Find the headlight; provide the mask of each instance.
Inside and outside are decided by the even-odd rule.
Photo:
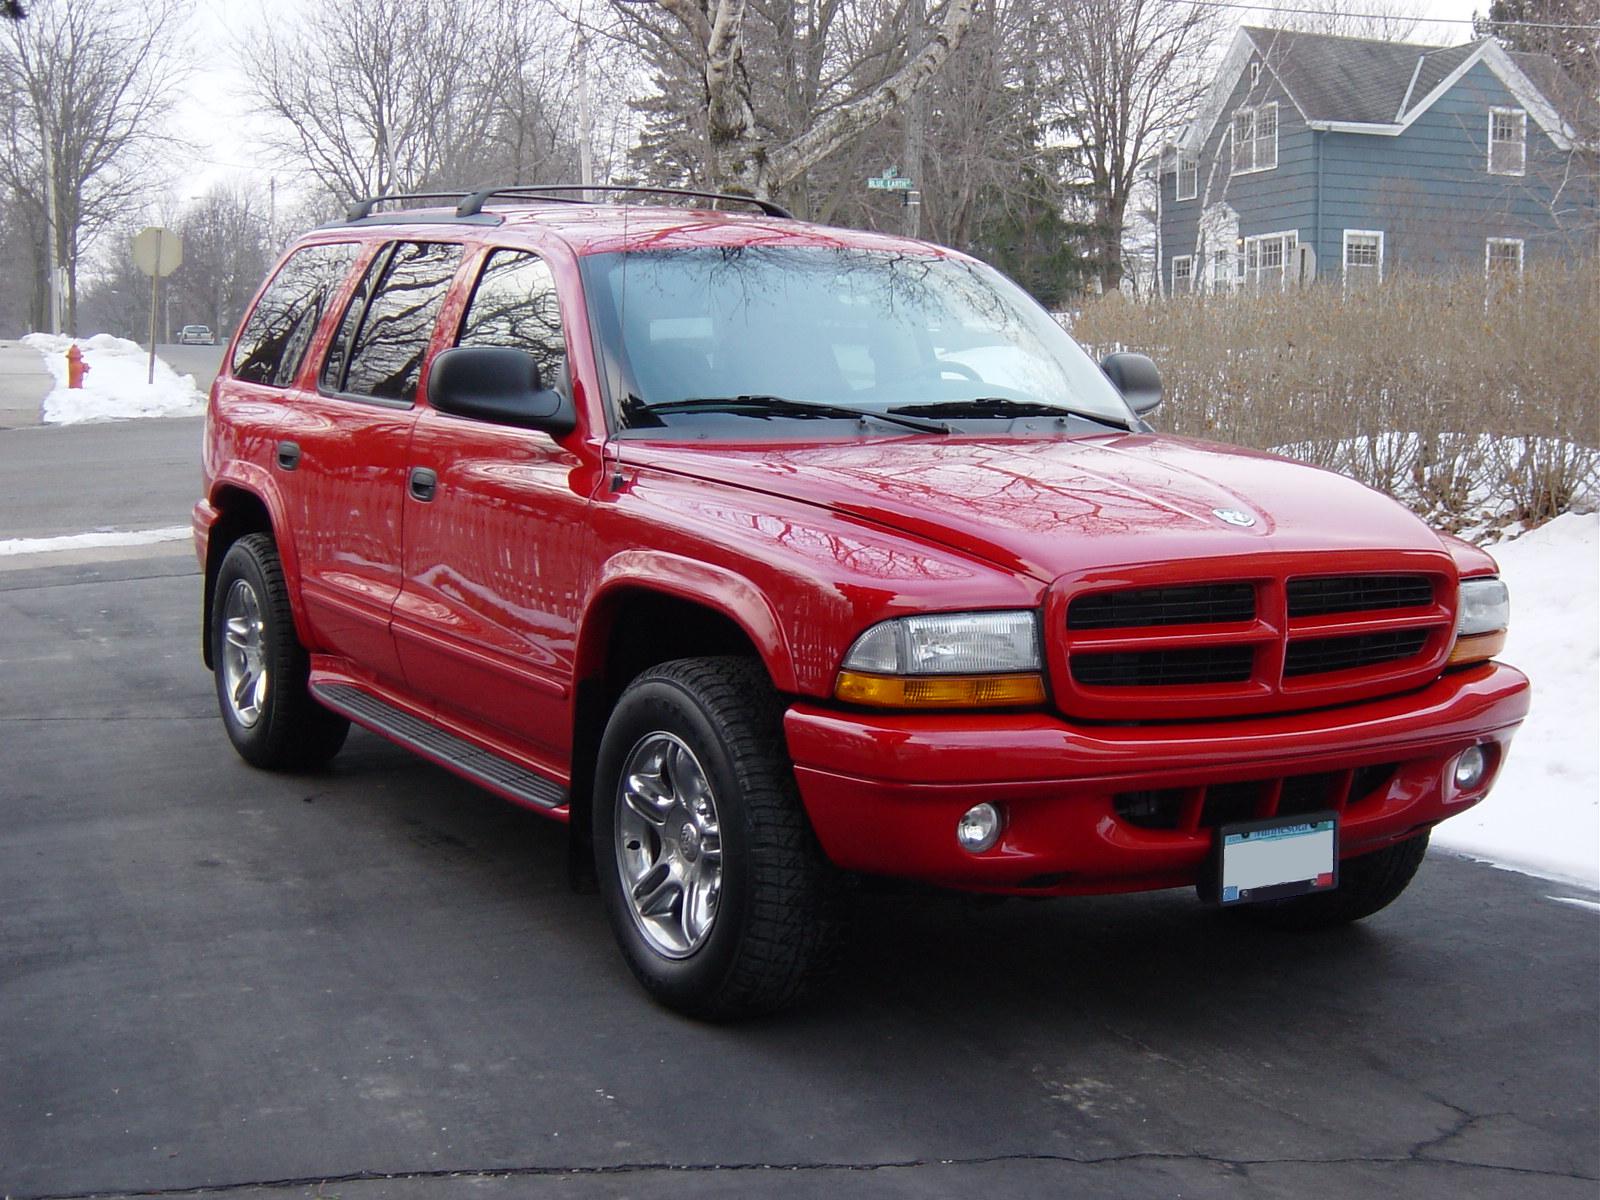
[[[1015,611],[923,615],[880,622],[858,637],[844,658],[834,694],[842,701],[888,707],[959,707],[1040,704],[1044,699],[1037,619],[1033,611]]]
[[[1460,602],[1455,644],[1448,660],[1451,665],[1484,661],[1503,650],[1510,616],[1509,591],[1498,577],[1463,579],[1460,586]]]

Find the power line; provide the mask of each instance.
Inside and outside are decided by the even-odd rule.
[[[1330,15],[1328,8],[1282,7],[1264,3],[1250,3],[1243,0],[1175,0],[1191,7],[1251,10],[1268,15],[1277,14],[1304,15],[1325,17]],[[1340,11],[1336,15],[1344,20],[1403,21],[1407,23],[1432,24],[1470,25],[1475,23],[1474,18],[1452,18],[1419,16],[1397,13],[1349,13]],[[1600,23],[1562,23],[1515,20],[1495,21],[1486,17],[1481,19],[1494,28],[1513,28],[1600,31]]]

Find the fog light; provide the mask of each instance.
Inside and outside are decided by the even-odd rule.
[[[1455,785],[1459,791],[1469,791],[1481,784],[1485,776],[1487,767],[1487,757],[1481,747],[1475,745],[1462,752],[1456,761],[1453,775]]]
[[[984,852],[995,844],[1001,831],[1002,822],[999,810],[993,804],[983,803],[970,808],[961,818],[957,827],[957,839],[963,849],[975,854]]]

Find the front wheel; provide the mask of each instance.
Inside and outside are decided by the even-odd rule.
[[[1284,900],[1242,906],[1236,911],[1266,926],[1291,931],[1312,931],[1345,925],[1377,913],[1398,898],[1412,881],[1426,853],[1430,835],[1426,832],[1389,847],[1340,862],[1338,886],[1333,890]]]
[[[829,870],[802,808],[781,734],[781,704],[759,662],[738,658],[701,658],[672,661],[642,673],[625,691],[611,715],[600,748],[593,807],[593,837],[597,874],[611,926],[631,970],[650,994],[668,1007],[699,1018],[725,1019],[772,1011],[798,998],[831,944],[834,926]]]

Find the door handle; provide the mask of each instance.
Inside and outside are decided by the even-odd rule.
[[[413,466],[409,473],[409,492],[415,499],[425,502],[431,501],[435,496],[437,488],[437,476],[435,470]]]
[[[298,466],[302,452],[298,443],[291,441],[282,441],[277,444],[276,453],[277,464],[282,469],[288,471],[294,470]]]

